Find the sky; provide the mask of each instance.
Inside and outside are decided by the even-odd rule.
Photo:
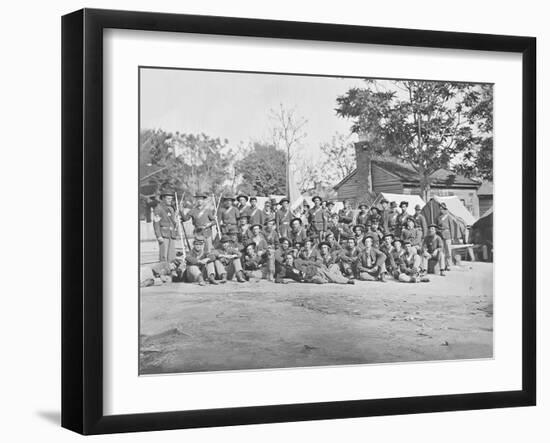
[[[228,139],[230,146],[236,146],[242,142],[246,145],[252,141],[269,141],[273,122],[269,116],[272,109],[278,109],[281,104],[286,108],[294,108],[296,116],[308,119],[304,129],[307,134],[303,142],[302,157],[314,159],[321,143],[330,141],[334,133],[350,134],[351,121],[336,116],[336,97],[345,94],[350,87],[364,85],[361,79],[287,75],[165,69],[141,68],[141,123],[141,129],[161,129],[172,132],[191,133],[204,133],[210,136]]]

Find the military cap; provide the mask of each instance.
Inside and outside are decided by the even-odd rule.
[[[401,244],[406,245],[412,245],[412,242],[409,240],[405,240],[401,242],[403,243]]]
[[[204,194],[202,193],[198,193],[194,195],[194,198],[199,199],[205,199],[208,197]]]
[[[231,238],[229,236],[225,235],[223,236],[222,236],[220,241],[222,244],[225,243],[231,242]]]
[[[391,209],[392,208],[396,208],[397,207],[397,203],[394,201],[393,200],[390,204]]]
[[[303,247],[305,243],[305,241],[295,241],[294,244],[295,247]]]
[[[403,242],[400,238],[396,238],[392,243],[392,245],[396,245],[394,244],[398,242],[401,244],[403,244]]]
[[[236,199],[239,200],[240,198],[244,198],[247,202],[249,199],[249,197],[248,196],[243,194],[238,194],[240,195],[237,195]]]
[[[161,198],[164,196],[169,195],[174,195],[175,193],[175,189],[169,186],[165,186],[161,188],[159,193]]]
[[[309,203],[306,202],[308,201],[304,201],[302,204],[302,206],[310,208],[308,207],[310,207]]]
[[[319,243],[319,248],[323,246],[324,245],[325,245],[329,248],[331,248],[331,246],[328,242],[324,241],[323,241]]]
[[[375,236],[375,232],[369,231],[365,234],[365,238],[368,237],[374,238]]]
[[[254,223],[256,224],[252,224],[250,227],[250,231],[251,230],[255,227],[257,226],[261,229],[262,229],[262,225],[258,223]]]
[[[435,227],[437,230],[438,226],[438,225],[433,223],[431,224],[430,225],[429,223],[428,228],[433,227]]]
[[[290,246],[291,243],[289,239],[285,237],[281,237],[279,240],[279,243],[288,242]]]
[[[446,203],[442,202],[439,204],[439,205],[441,209],[447,209],[447,207]]]
[[[249,216],[245,214],[242,214],[238,216],[237,219],[247,219],[248,221]]]
[[[289,199],[287,197],[283,197],[279,202],[279,204],[283,205],[282,204],[285,200],[288,203],[290,203]]]
[[[224,201],[230,200],[231,201],[235,201],[235,198],[232,196],[225,196],[224,199]]]
[[[353,240],[356,244],[357,240],[355,236],[347,235],[349,236],[345,236],[344,239],[345,240],[347,241],[352,240]]]
[[[355,231],[358,227],[359,228],[363,231],[365,230],[365,226],[362,224],[358,224],[352,227],[354,228],[351,228]]]
[[[380,202],[381,204],[386,203],[388,203],[388,200],[386,198],[382,198]]]
[[[253,196],[251,196],[249,200],[252,201],[257,201],[257,197]]]
[[[423,208],[421,206],[420,204],[416,204],[415,206],[415,210],[419,210]]]
[[[327,204],[327,206],[333,206],[336,204],[332,201],[328,201]]]
[[[393,238],[395,237],[394,234],[390,233],[387,233],[383,235],[383,239],[384,238],[390,237]]]
[[[408,207],[409,205],[410,204],[406,201],[401,201],[399,205],[399,207],[406,206]]]
[[[373,206],[372,205],[371,210],[377,210],[375,211],[379,212],[379,208],[375,206]]]
[[[312,200],[314,203],[317,198],[320,202],[322,202],[322,198],[319,196],[317,195],[312,197]]]
[[[292,219],[290,223],[292,224],[295,221],[299,221],[300,225],[304,224],[303,223],[301,218],[297,217],[296,217]]]
[[[237,228],[233,226],[230,226],[228,229],[227,234],[230,235],[235,235],[239,232]]]
[[[366,208],[364,209],[368,208],[368,205],[364,203],[362,203],[358,206],[359,209]]]
[[[254,246],[252,247],[256,248],[256,243],[252,241],[248,242],[244,247],[244,250],[248,249],[249,246]]]
[[[194,238],[193,244],[204,244],[205,242],[205,241],[204,237],[200,236],[198,236]]]

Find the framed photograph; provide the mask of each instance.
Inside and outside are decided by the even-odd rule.
[[[535,405],[536,399],[536,279],[535,38],[218,17],[84,9],[62,17],[62,198],[62,426],[83,434],[95,434]]]

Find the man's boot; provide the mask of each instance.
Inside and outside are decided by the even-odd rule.
[[[380,274],[379,278],[380,282],[386,282],[385,273],[386,272],[384,272]]]
[[[215,279],[214,274],[210,274],[210,276],[208,278],[209,283],[213,285],[218,285],[218,284]]]
[[[241,283],[246,282],[246,280],[244,276],[242,271],[238,271],[236,274],[236,277],[237,281]]]
[[[221,275],[221,280],[219,282],[220,284],[224,284],[228,281],[226,279],[226,274],[225,273]]]
[[[205,286],[206,284],[202,275],[200,277],[199,275],[197,282],[199,286]]]

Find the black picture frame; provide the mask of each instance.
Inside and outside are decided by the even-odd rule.
[[[326,419],[535,405],[536,399],[536,38],[526,37],[446,32],[207,16],[83,9],[64,16],[62,20],[62,368],[62,426],[83,434],[95,434]],[[103,313],[102,287],[103,283],[103,111],[103,30],[108,28],[324,41],[507,52],[522,54],[523,77],[522,118],[523,247],[522,270],[522,389],[517,391],[472,393],[464,394],[263,406],[106,416],[103,412],[103,345],[102,341]]]

